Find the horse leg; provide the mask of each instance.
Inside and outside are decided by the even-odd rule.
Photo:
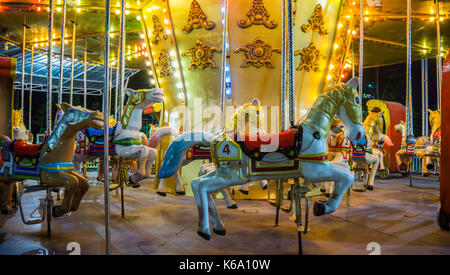
[[[70,211],[77,211],[81,203],[81,201],[86,192],[88,191],[89,187],[89,183],[87,179],[74,171],[71,171],[70,174],[74,175],[78,180],[78,188],[76,192],[75,193],[71,206]]]
[[[268,185],[268,180],[260,180],[259,183],[262,189],[265,190],[267,189]]]
[[[246,195],[248,195],[249,191],[249,184],[243,184],[239,189],[240,192]]]
[[[174,176],[174,179],[176,183],[176,194],[181,195],[185,195],[185,189],[180,176],[179,171],[176,172]]]
[[[335,181],[335,187],[333,192],[330,197],[326,203],[321,203],[315,202],[313,211],[315,216],[318,216],[336,211],[341,201],[343,196],[354,181],[354,175],[347,169],[342,166],[332,163],[322,163],[302,162],[302,173],[304,178],[308,180],[313,182],[328,181]]]
[[[103,181],[104,179],[104,160],[103,158],[99,158],[98,173],[97,180],[99,181]]]
[[[380,159],[377,157],[373,155],[372,155],[373,157],[369,163],[372,163],[372,167],[369,171],[369,175],[368,188],[369,190],[373,190],[374,186],[375,176],[378,170],[378,168],[380,164]]]
[[[160,182],[158,186],[157,193],[158,194],[162,196],[166,196],[166,192],[165,183],[166,179],[161,177]]]
[[[208,197],[208,206],[211,219],[212,227],[213,225],[213,232],[219,235],[225,235],[226,231],[223,223],[218,213],[215,202],[213,199],[211,194],[209,192]]]
[[[234,209],[238,208],[238,207],[234,200],[232,199],[228,189],[226,188],[218,190],[222,193],[222,194],[226,203],[228,209]]]
[[[157,154],[157,153],[156,149],[148,147],[147,146],[148,150],[148,155],[145,168],[146,170],[146,174],[145,174],[148,179],[151,175],[152,166],[155,161]]]
[[[0,208],[1,212],[3,215],[7,215],[11,214],[12,210],[12,204],[13,188],[13,184],[15,183],[9,182],[0,182]]]
[[[146,146],[141,146],[137,147],[136,145],[135,149],[137,150],[138,160],[138,165],[136,173],[130,176],[131,181],[134,186],[139,187],[138,182],[142,180],[146,177],[146,167],[147,161],[149,154],[149,150],[150,148]]]
[[[49,173],[41,170],[41,182],[45,183],[51,187],[59,187],[64,186],[65,190],[63,200],[61,205],[55,206],[53,208],[53,216],[58,217],[62,216],[70,212],[72,205],[73,200],[78,190],[79,183],[77,177],[70,173],[65,172]]]
[[[209,225],[208,197],[207,193],[202,189],[200,188],[203,182],[207,182],[214,177],[215,177],[216,171],[212,171],[212,172],[202,176],[195,179],[191,182],[191,188],[193,192],[195,200],[198,210],[199,218],[198,225],[198,229],[197,233],[202,237],[207,240],[209,240],[211,235]]]

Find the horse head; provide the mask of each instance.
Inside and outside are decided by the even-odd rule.
[[[441,124],[441,117],[440,110],[436,110],[432,111],[433,110],[428,109],[429,115],[429,121],[433,132],[438,129],[440,128]]]
[[[362,118],[361,99],[356,91],[358,84],[358,78],[354,77],[346,83],[337,86],[339,91],[341,92],[341,103],[340,107],[337,112],[337,114],[342,121],[344,125],[344,135],[347,139],[351,141],[360,139],[365,133],[362,123]]]
[[[395,129],[397,132],[401,132],[403,137],[407,135],[406,130],[406,121],[405,123],[402,119],[399,123],[395,125]]]
[[[158,88],[153,88],[155,89],[138,91],[130,89],[125,90],[127,95],[128,95],[128,99],[121,123],[123,128],[127,127],[132,114],[135,109],[143,110],[151,104],[155,102],[163,102],[164,98],[164,93],[162,89]]]

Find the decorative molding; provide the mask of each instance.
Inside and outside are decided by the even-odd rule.
[[[266,9],[264,5],[263,0],[253,0],[252,6],[250,10],[246,13],[247,18],[243,19],[238,22],[238,26],[242,28],[247,28],[253,25],[263,25],[268,28],[272,29],[276,28],[278,24],[277,24],[275,20],[271,20],[269,21],[270,14],[269,13]]]
[[[325,27],[325,23],[321,5],[317,4],[315,7],[313,12],[311,16],[308,20],[308,24],[303,24],[301,27],[302,31],[306,33],[312,31],[318,32],[321,36],[326,36],[330,33],[329,32]]]
[[[197,40],[194,46],[190,47],[189,49],[184,51],[180,56],[190,56],[191,62],[189,69],[191,70],[198,69],[204,69],[208,67],[211,68],[216,68],[217,65],[213,58],[213,52],[221,52],[220,48],[212,46],[200,40]]]
[[[301,49],[303,50],[298,50],[294,52],[294,56],[301,55],[301,59],[300,64],[297,69],[297,71],[301,71],[303,70],[308,72],[312,71],[315,72],[319,72],[320,70],[320,60],[325,58],[325,56],[320,53],[316,46],[313,42],[311,42],[308,47]]]
[[[206,14],[205,14],[196,0],[192,0],[191,7],[189,12],[188,23],[181,29],[185,32],[190,33],[193,29],[197,29],[202,27],[207,30],[211,30],[215,27],[215,23],[212,21],[208,21],[207,18]]]
[[[271,58],[273,52],[280,53],[281,55],[281,50],[266,43],[259,38],[256,38],[253,42],[249,43],[244,46],[239,47],[234,50],[235,53],[244,52],[245,56],[244,63],[240,66],[243,68],[247,68],[251,64],[256,67],[259,68],[265,65],[268,68],[275,68],[275,67]]]
[[[160,78],[163,78],[171,75],[172,71],[173,73],[171,62],[171,58],[169,54],[166,50],[162,50],[160,53],[160,54],[157,61],[155,63],[155,67],[156,65],[159,69],[160,73]]]
[[[164,30],[164,29],[161,24],[158,17],[155,15],[152,16],[153,23],[152,42],[153,44],[157,45],[159,41],[163,39],[166,40],[168,39],[168,36]]]

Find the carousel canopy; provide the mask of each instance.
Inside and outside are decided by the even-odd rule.
[[[406,28],[407,16],[407,0],[392,0],[388,1],[374,0],[367,0],[364,11],[364,67],[375,67],[393,64],[402,63],[406,62],[407,40]],[[437,15],[437,10],[435,1],[431,0],[413,0],[411,3],[411,30],[412,60],[417,60],[436,57],[438,52],[437,41],[437,21],[440,25],[442,56],[445,56],[450,45],[450,1],[439,1],[439,15]],[[356,15],[356,24],[353,45],[355,52],[355,61],[358,65],[359,47],[359,29],[359,18],[360,12],[359,1],[348,0],[346,4],[351,6],[354,14]]]

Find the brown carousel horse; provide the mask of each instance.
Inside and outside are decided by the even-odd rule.
[[[11,140],[5,136],[0,136],[0,207],[3,214],[11,214],[11,200],[13,183],[18,180],[27,179],[32,179],[39,180],[41,185],[45,185],[51,187],[65,187],[64,197],[61,205],[53,207],[53,217],[60,217],[65,215],[72,211],[76,211],[79,207],[83,196],[87,191],[89,187],[87,179],[73,171],[73,154],[77,132],[86,128],[91,127],[98,129],[104,128],[103,115],[101,112],[88,110],[80,107],[74,107],[66,103],[62,103],[61,106],[64,111],[63,116],[46,142],[41,145],[37,145],[29,144],[21,140]]]

